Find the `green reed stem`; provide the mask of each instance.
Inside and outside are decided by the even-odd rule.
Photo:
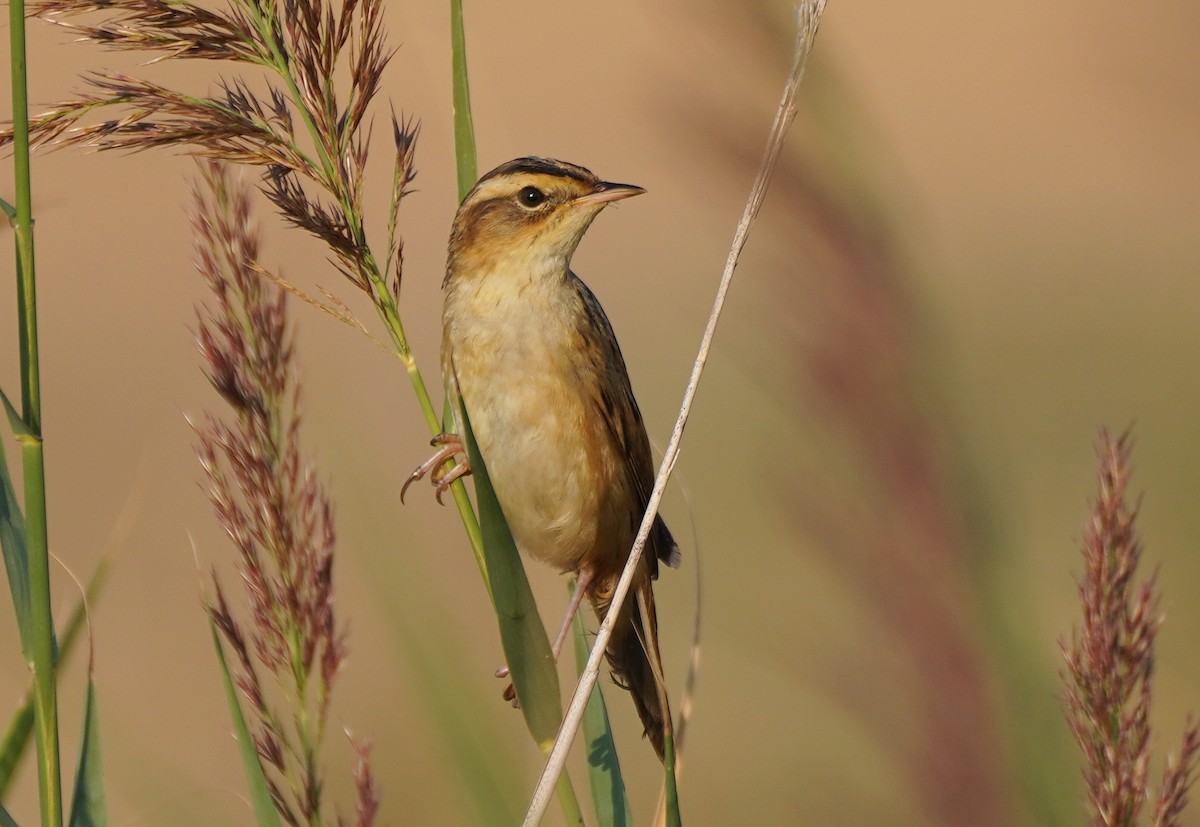
[[[21,371],[22,418],[26,431],[21,437],[23,461],[30,596],[29,640],[25,656],[32,670],[40,802],[43,826],[61,827],[63,820],[54,653],[55,647],[50,598],[48,535],[42,432],[31,187],[24,1],[10,0],[9,11],[15,201],[16,216],[13,224],[16,248],[18,324]]]

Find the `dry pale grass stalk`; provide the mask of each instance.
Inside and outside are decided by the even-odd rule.
[[[524,820],[525,827],[536,827],[544,815],[554,788],[565,764],[567,753],[581,723],[585,706],[595,685],[613,624],[627,595],[669,479],[679,455],[682,437],[735,270],[750,229],[763,201],[786,134],[796,114],[796,97],[825,5],[825,0],[806,0],[799,5],[796,38],[791,69],[772,126],[764,156],[734,236],[730,251],[672,434],[667,446],[627,563],[614,591],[608,615],[598,630],[589,659],[582,673]]]
[[[335,543],[331,504],[314,469],[302,454],[299,441],[299,393],[285,292],[259,275],[257,238],[246,189],[233,183],[224,165],[211,161],[203,166],[191,213],[199,269],[214,296],[210,304],[197,310],[196,338],[206,375],[230,409],[223,418],[208,413],[195,427],[198,437],[197,453],[204,468],[214,514],[235,546],[250,622],[238,620],[214,574],[216,600],[207,607],[234,658],[234,678],[245,699],[255,743],[277,811],[290,826],[322,824],[322,779],[318,759],[327,719],[330,694],[344,657],[343,635],[335,621],[332,573]],[[376,805],[365,748],[360,748],[357,778],[359,827],[370,826]]]
[[[1099,491],[1082,539],[1084,571],[1078,586],[1083,609],[1083,625],[1073,630],[1070,640],[1059,641],[1066,662],[1067,718],[1085,759],[1084,775],[1094,827],[1134,827],[1153,796],[1148,782],[1151,732],[1150,721],[1155,638],[1162,623],[1154,577],[1134,583],[1143,549],[1135,527],[1137,508],[1127,504],[1131,439],[1127,432],[1116,439],[1102,429],[1099,441]],[[1200,730],[1189,720],[1178,758],[1169,758],[1159,793],[1150,811],[1155,827],[1178,827],[1200,756]]]

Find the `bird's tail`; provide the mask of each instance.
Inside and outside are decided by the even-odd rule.
[[[671,715],[662,671],[657,634],[657,623],[652,583],[648,577],[642,578],[622,605],[620,621],[615,623],[606,651],[606,655],[615,682],[630,692],[647,736],[660,760],[664,760],[664,734],[671,728]],[[595,602],[595,608],[602,621],[607,612],[607,603]]]

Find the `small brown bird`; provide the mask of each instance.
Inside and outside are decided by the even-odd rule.
[[[448,395],[464,404],[501,507],[519,550],[578,577],[577,592],[552,648],[557,658],[575,610],[585,595],[602,620],[644,514],[654,475],[649,441],[611,325],[595,296],[570,269],[570,261],[586,229],[607,204],[645,192],[639,187],[602,181],[587,169],[559,161],[531,157],[513,160],[484,175],[461,203],[451,231],[444,288],[442,363]],[[659,516],[606,652],[616,682],[630,691],[647,734],[662,760],[664,728],[670,719],[657,644],[657,627],[652,581],[657,578],[659,562],[678,567],[680,550]],[[434,442],[442,449],[415,472],[410,482],[433,470],[439,495],[451,481],[469,470],[462,464],[446,473],[437,471],[450,456],[464,456],[458,436],[446,434]]]

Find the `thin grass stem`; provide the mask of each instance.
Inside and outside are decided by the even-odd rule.
[[[796,114],[796,96],[826,2],[822,0],[806,0],[799,5],[796,37],[792,64],[774,120],[763,159],[735,233],[725,267],[672,434],[664,455],[627,563],[616,586],[607,616],[599,629],[586,667],[581,675],[549,759],[533,795],[524,823],[525,827],[537,827],[545,813],[550,791],[564,767],[568,751],[581,722],[588,698],[596,682],[613,626],[620,614],[620,608],[629,591],[667,484],[679,455],[682,437],[730,285],[751,226],[760,208],[782,147],[783,139]],[[674,770],[670,767],[665,773],[667,785],[673,784]],[[667,801],[674,797],[668,788]]]
[[[63,822],[54,649],[54,634],[51,608],[44,456],[41,425],[40,372],[37,326],[35,266],[32,210],[25,29],[25,8],[23,0],[13,0],[9,4],[11,82],[13,107],[12,119],[15,189],[15,215],[14,230],[16,247],[18,323],[21,368],[22,414],[26,432],[21,435],[30,593],[30,651],[24,653],[32,669],[39,784],[42,824],[48,827],[60,827]]]

